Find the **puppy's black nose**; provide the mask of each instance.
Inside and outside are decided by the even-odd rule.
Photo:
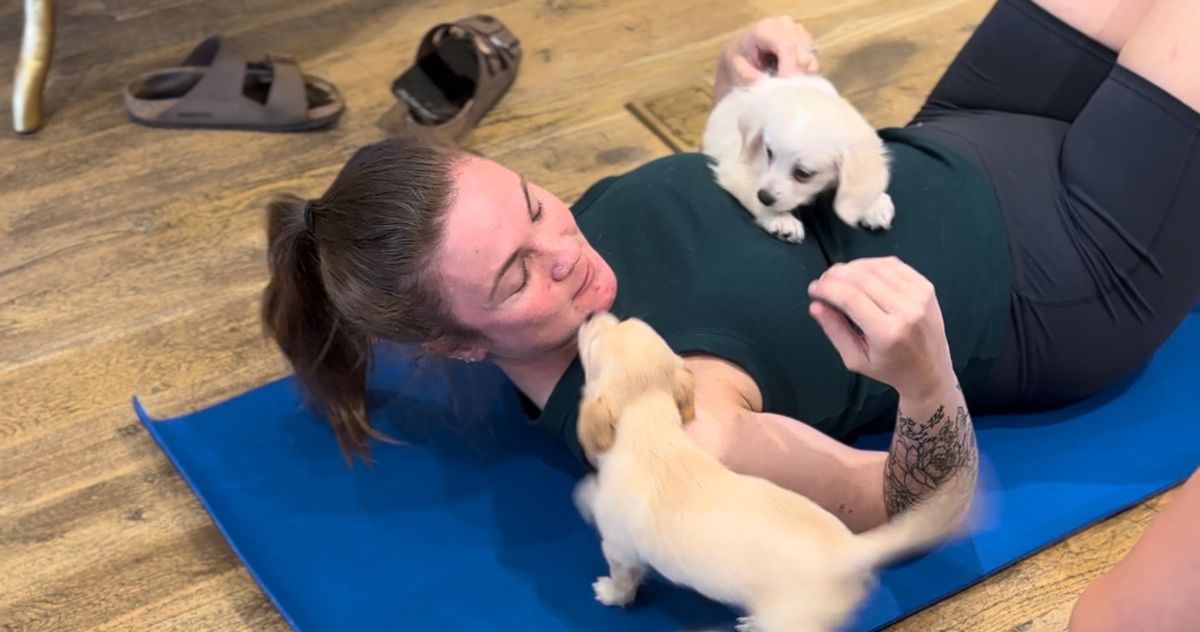
[[[757,193],[757,197],[760,202],[766,206],[770,206],[774,204],[777,199],[764,189],[760,189]]]
[[[596,311],[598,312],[592,312],[586,316],[584,320],[584,324],[590,323],[600,312]]]

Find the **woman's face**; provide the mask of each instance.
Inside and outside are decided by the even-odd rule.
[[[615,273],[583,237],[569,208],[555,196],[493,161],[470,156],[458,161],[452,172],[455,190],[444,228],[444,238],[433,265],[443,284],[454,316],[463,324],[483,334],[486,340],[460,351],[461,355],[480,360],[485,354],[497,360],[534,358],[573,342],[579,326],[590,313],[611,308],[616,292]]]

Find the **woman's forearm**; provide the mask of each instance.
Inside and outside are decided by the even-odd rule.
[[[837,516],[854,531],[860,531],[879,525],[887,518],[879,486],[886,452],[858,450],[835,440],[806,424],[789,417],[766,413],[746,413],[740,416],[736,430],[728,435],[721,451],[721,459],[731,470],[766,479],[782,487],[803,495]]]
[[[946,379],[941,388],[914,396],[900,395],[896,426],[891,447],[884,466],[883,500],[889,518],[907,509],[957,475],[962,474],[968,478],[961,479],[972,490],[978,477],[979,456],[972,420],[961,390],[956,380]]]

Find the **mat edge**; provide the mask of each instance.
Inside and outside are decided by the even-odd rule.
[[[237,557],[241,565],[252,578],[262,593],[272,605],[283,620],[291,629],[300,632],[301,628],[297,624],[282,606],[280,602],[248,561],[210,505],[162,437],[155,426],[159,423],[172,421],[179,417],[157,419],[151,416],[145,408],[138,396],[134,395],[131,399],[131,403],[137,416],[160,449],[167,457],[178,474],[187,484],[193,495],[200,503],[231,550]]]

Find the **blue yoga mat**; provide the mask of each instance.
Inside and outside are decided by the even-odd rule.
[[[731,627],[735,612],[652,578],[628,610],[607,609],[593,600],[590,583],[606,570],[594,534],[580,521],[569,496],[580,469],[561,448],[521,420],[516,395],[495,370],[453,368],[449,374],[415,366],[400,358],[382,357],[371,387],[371,407],[378,424],[410,445],[375,447],[375,466],[347,469],[326,426],[302,409],[292,379],[280,380],[193,415],[154,422],[135,400],[138,414],[199,497],[242,561],[290,624],[299,630],[384,629],[445,630],[668,630],[706,626]],[[887,570],[850,628],[875,630],[956,592],[1070,534],[1182,481],[1200,462],[1200,314],[1192,314],[1146,368],[1122,384],[1084,403],[1051,413],[978,419],[979,439],[986,461],[985,522],[976,534]],[[864,446],[885,446],[887,436],[864,438]],[[451,403],[451,383],[460,395]]]

